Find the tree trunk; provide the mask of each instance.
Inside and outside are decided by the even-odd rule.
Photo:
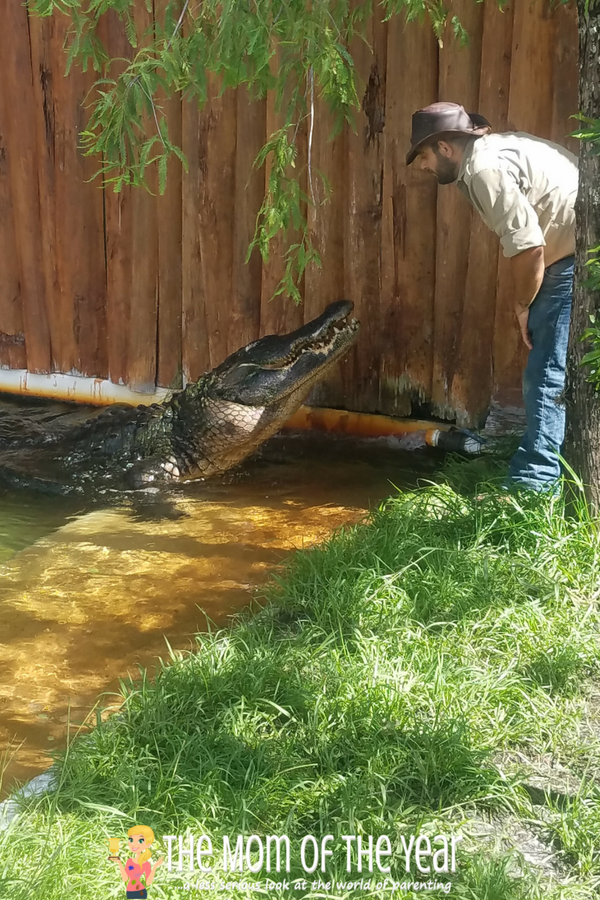
[[[567,432],[565,448],[565,457],[584,483],[587,498],[594,513],[600,513],[600,399],[586,379],[586,369],[579,366],[587,347],[581,341],[582,332],[590,325],[590,314],[594,314],[600,323],[600,293],[583,286],[589,272],[585,267],[589,249],[600,246],[600,147],[582,141],[580,149],[580,182],[576,208],[577,218],[576,236],[577,250],[574,297],[567,367]],[[587,117],[600,120],[600,0],[577,0],[579,23],[579,99],[580,111]]]

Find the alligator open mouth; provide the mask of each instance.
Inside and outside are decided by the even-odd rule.
[[[349,301],[337,301],[329,305],[321,315],[292,332],[284,335],[268,334],[228,357],[213,373],[213,392],[230,401],[262,406],[282,398],[291,392],[302,388],[304,384],[322,378],[326,372],[349,348],[356,338],[360,327],[355,318],[349,319],[354,305]]]
[[[262,364],[261,368],[271,370],[294,364],[306,353],[321,353],[325,355],[334,354],[338,348],[344,347],[352,340],[360,327],[360,323],[353,317],[350,321],[340,320],[342,324],[330,323],[320,335],[298,340],[291,348],[287,355],[277,360]]]
[[[349,301],[339,301],[330,305],[319,318],[298,329],[288,336],[274,336],[261,339],[264,344],[262,349],[266,358],[256,363],[261,370],[275,370],[294,365],[306,354],[317,354],[321,356],[336,358],[339,351],[347,348],[348,344],[353,342],[360,326],[356,318],[348,319],[353,307]],[[278,346],[269,346],[268,343],[271,339],[278,342]],[[285,341],[287,352],[283,353],[280,345]],[[259,340],[253,347],[262,344]]]

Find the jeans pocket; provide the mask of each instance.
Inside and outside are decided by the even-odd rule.
[[[556,279],[563,278],[573,273],[574,263],[574,257],[570,256],[559,260],[552,264],[544,270],[545,277]]]

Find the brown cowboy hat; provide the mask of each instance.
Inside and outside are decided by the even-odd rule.
[[[406,166],[410,165],[420,151],[425,145],[455,134],[466,134],[478,136],[491,132],[491,125],[484,117],[476,113],[467,113],[463,106],[452,102],[437,102],[415,112],[412,117],[412,124],[411,147],[406,158]]]

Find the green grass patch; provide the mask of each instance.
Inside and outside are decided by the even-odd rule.
[[[561,500],[533,495],[510,497],[488,483],[481,498],[481,461],[449,468],[445,483],[389,498],[364,524],[339,532],[322,546],[294,554],[267,586],[263,611],[242,617],[233,628],[198,636],[196,653],[172,653],[154,678],[122,684],[122,710],[73,742],[58,764],[60,788],[45,797],[27,802],[18,820],[0,836],[0,898],[14,900],[125,896],[107,855],[105,837],[122,834],[135,822],[151,825],[157,835],[209,834],[219,847],[223,835],[288,835],[296,848],[304,835],[332,835],[337,848],[345,835],[388,835],[394,848],[391,877],[398,883],[428,879],[413,868],[408,875],[397,843],[412,834],[464,834],[455,874],[430,877],[451,884],[451,895],[476,900],[535,900],[541,896],[567,900],[588,896],[600,877],[598,847],[600,815],[593,786],[559,809],[550,810],[539,830],[557,851],[559,877],[530,864],[517,853],[468,837],[468,823],[479,817],[512,816],[521,821],[535,818],[519,767],[507,772],[498,762],[500,752],[527,759],[546,754],[568,766],[575,759],[587,786],[595,779],[580,745],[586,706],[581,683],[596,676],[599,660],[597,596],[600,588],[600,545],[597,525],[581,505],[575,515],[565,515]],[[271,889],[269,896],[421,896],[424,889],[376,887],[346,891],[336,884],[361,878],[353,858],[352,874],[346,873],[345,852],[334,854],[325,874],[305,875],[295,852],[288,880],[307,878],[306,889]],[[150,898],[260,896],[256,891],[198,889],[168,874],[164,865],[149,892]],[[330,890],[311,888],[316,877],[332,882]],[[432,887],[426,896],[446,896],[445,889]]]

